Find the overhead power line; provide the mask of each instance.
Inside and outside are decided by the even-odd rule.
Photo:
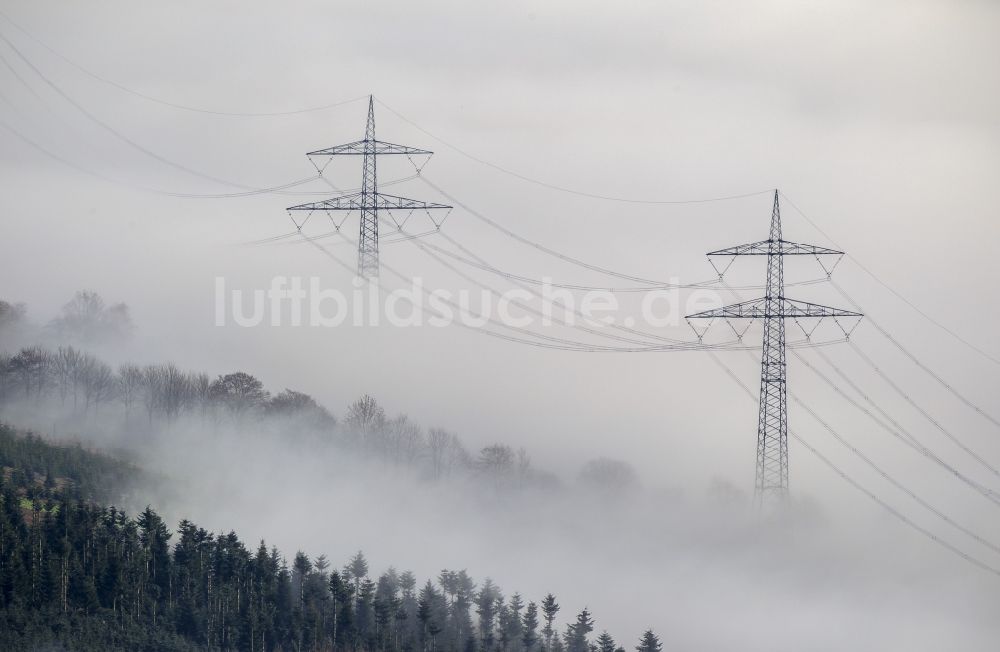
[[[833,368],[840,378],[859,394],[875,410],[890,423],[887,423],[879,418],[870,410],[845,393],[837,384],[808,361],[801,353],[794,350],[793,354],[803,364],[834,390],[835,393],[871,419],[877,425],[905,445],[938,465],[957,479],[982,495],[995,505],[1000,506],[1000,493],[973,480],[949,464],[925,446],[858,387],[856,383],[833,363],[826,354],[821,351],[816,352],[827,364]]]
[[[22,62],[26,65],[50,88],[92,122],[96,124],[116,138],[140,152],[166,165],[195,176],[220,184],[239,188],[253,193],[264,192],[270,192],[270,190],[248,186],[221,179],[173,161],[142,145],[117,130],[113,127],[96,116],[74,99],[37,68],[1,31],[0,39],[10,47]]]
[[[367,98],[362,96],[312,107],[281,111],[259,112],[241,112],[213,110],[179,103],[155,97],[133,89],[94,72],[53,48],[16,22],[5,13],[0,10],[0,16],[19,31],[51,54],[90,77],[100,82],[148,101],[173,108],[196,113],[233,117],[270,117],[287,116],[322,111],[346,105]]]
[[[773,191],[769,189],[741,194],[708,198],[681,200],[649,200],[593,193],[561,186],[541,181],[478,157],[435,135],[376,98],[377,102],[400,119],[426,135],[465,157],[475,162],[526,182],[557,191],[594,199],[635,204],[668,205],[698,204],[747,198],[762,195]]]
[[[477,315],[479,319],[484,319],[493,326],[516,331],[545,341],[539,341],[530,339],[517,335],[509,335],[464,323],[461,319],[456,321],[451,319],[451,323],[487,336],[511,342],[547,349],[569,351],[585,351],[590,352],[616,350],[626,351],[622,348],[588,346],[582,343],[528,332],[481,315]],[[339,259],[322,245],[313,241],[308,242],[344,269],[353,274],[358,271]],[[405,282],[407,278],[383,262],[380,267],[392,275]],[[441,301],[450,308],[461,313],[471,314],[460,306],[449,300]],[[435,312],[440,319],[445,317],[442,313],[431,308],[412,304],[414,308],[424,310],[429,309]],[[351,245],[356,244],[341,233],[337,232]],[[628,349],[631,351],[652,350],[648,348]],[[423,293],[427,294],[427,290],[422,288]]]
[[[743,194],[710,198],[686,200],[642,200],[626,197],[610,196],[567,188],[541,181],[514,171],[476,156],[430,132],[380,100],[375,98],[381,105],[402,120],[423,133],[463,156],[478,163],[524,181],[552,189],[591,198],[630,203],[649,204],[692,204],[745,198],[764,194],[771,191],[766,190]],[[982,349],[931,316],[885,282],[859,260],[853,257],[848,257],[851,261],[882,286],[920,315],[967,347],[994,363],[1000,365],[1000,359]],[[836,246],[840,247],[834,239],[805,214],[785,193],[781,193],[788,203],[814,228]],[[648,279],[627,278],[637,282],[649,282]]]
[[[625,287],[617,286],[593,286],[569,283],[547,279],[540,279],[517,274],[499,269],[482,261],[478,256],[474,256],[467,248],[442,230],[441,237],[470,257],[465,257],[439,246],[426,244],[438,253],[469,266],[488,272],[514,282],[537,286],[542,286],[579,291],[599,291],[613,293],[640,293],[660,290],[681,289],[711,289],[720,282],[717,279],[688,283],[674,283],[662,285],[632,286]],[[825,277],[787,284],[787,286],[810,285],[827,282],[829,278]],[[732,289],[745,290],[761,289],[765,286],[755,285],[732,286]]]
[[[313,176],[273,187],[234,193],[188,193],[174,192],[126,181],[112,177],[80,165],[64,157],[57,154],[24,134],[3,120],[0,120],[0,127],[5,130],[16,138],[45,156],[77,171],[109,183],[148,193],[171,197],[212,199],[245,197],[268,193],[276,193],[314,181],[317,177]]]
[[[981,569],[1000,577],[1000,569],[993,566],[967,553],[914,521],[856,480],[841,469],[815,447],[791,429],[788,435],[814,455],[840,478],[865,495],[907,526],[948,551]],[[736,375],[734,371],[713,352],[708,352],[711,358],[726,374],[729,378],[739,385],[750,399],[756,403],[757,398],[749,387]],[[833,430],[809,408],[803,405],[804,409],[827,429]]]
[[[923,362],[875,320],[870,318],[870,322],[878,332],[882,335],[912,362],[966,406],[996,426],[1000,428],[1000,421],[956,389],[955,387]],[[853,299],[835,282],[831,281],[832,286],[842,297],[860,310],[859,304]]]
[[[624,274],[604,267],[588,263],[582,260],[559,252],[519,235],[496,221],[477,211],[454,197],[422,174],[420,180],[475,218],[489,225],[509,237],[527,246],[564,261],[588,270],[637,283],[664,287],[671,286],[670,282],[656,280]]]
[[[892,389],[933,426],[957,446],[994,475],[998,475],[998,469],[964,443],[906,392],[865,353],[862,349],[852,342],[851,349]]]
[[[516,343],[552,350],[593,353],[625,353],[668,352],[694,350],[732,351],[756,348],[729,344],[704,344],[697,341],[647,346],[625,347],[598,345],[545,335],[507,324],[481,314],[477,314],[449,299],[441,298],[441,302],[459,314],[465,314],[474,319],[482,320],[494,327],[513,332],[513,335],[492,331],[485,328],[464,323],[461,319],[457,320],[451,319],[449,323],[496,338]],[[296,232],[303,241],[313,246],[344,269],[353,273],[357,271],[338,258],[324,246],[300,232]],[[840,343],[845,340],[837,340],[829,342],[814,342],[806,341],[789,343],[790,348],[811,348]],[[382,262],[380,267],[405,284],[410,278]],[[432,311],[440,318],[446,318],[442,313],[427,306],[417,306],[413,304],[415,308]],[[357,243],[344,235],[342,231],[338,231],[337,235],[354,247]],[[431,292],[424,288],[419,288],[423,295],[428,299]],[[529,337],[537,338],[542,341],[527,339]],[[409,301],[409,296],[402,297]]]
[[[381,105],[405,122],[454,151],[476,162],[527,182],[564,192],[597,199],[644,204],[693,204],[744,198],[757,196],[771,191],[766,190],[743,194],[711,198],[686,200],[639,200],[631,198],[603,195],[566,188],[540,181],[473,155],[468,152],[430,132],[383,102],[376,98]],[[1000,364],[1000,359],[972,343],[925,312],[904,296],[886,283],[860,261],[853,257],[848,257],[855,264],[882,286],[934,325],[943,330],[964,345],[996,364]],[[836,242],[783,193],[781,194],[791,206],[814,228],[836,246]],[[647,283],[649,279],[627,279]]]
[[[958,524],[942,512],[927,503],[876,465],[860,451],[842,437],[810,407],[793,394],[789,396],[830,434],[888,482],[909,496],[913,500],[938,517],[991,549],[995,549],[994,545]],[[956,548],[951,548],[967,559],[1000,576],[1000,570],[977,560]],[[935,535],[931,535],[935,540],[939,540]],[[800,437],[798,441],[803,441]]]
[[[566,327],[576,329],[589,334],[637,345],[656,347],[661,350],[664,345],[648,341],[651,339],[686,348],[704,346],[698,342],[680,340],[642,331],[612,323],[603,325],[604,331],[580,325],[566,318],[553,315],[547,315],[542,311],[519,302],[511,301],[512,304],[525,311],[545,319],[554,319]],[[412,243],[437,262],[451,271],[461,278],[489,292],[498,299],[501,295],[499,291],[468,276],[432,252],[442,249],[424,242]],[[514,283],[535,297],[546,301],[545,296],[533,288],[516,283]],[[588,317],[574,307],[565,307],[566,312],[572,313],[586,322]],[[644,339],[638,340],[609,333],[608,330],[622,331]],[[730,342],[728,346],[737,346],[739,341]]]
[[[151,96],[121,84],[94,72],[53,48],[0,10],[0,16],[19,31],[51,54],[95,80],[151,102],[187,111],[225,116],[248,117],[283,116],[327,110],[359,101],[363,96],[318,106],[284,111],[254,112],[221,111],[186,105]],[[384,107],[405,122],[463,156],[481,164],[524,181],[559,191],[597,199],[642,204],[693,204],[746,198],[764,194],[769,190],[719,197],[684,200],[645,200],[592,193],[547,183],[519,173],[476,156],[430,132],[380,100],[375,99]],[[55,90],[90,118],[130,145],[168,165],[215,182],[245,189],[247,193],[222,193],[210,194],[166,192],[133,184],[124,184],[140,189],[170,196],[201,198],[230,198],[283,190],[298,184],[294,182],[268,188],[253,188],[219,179],[166,159],[117,132],[85,110],[37,70],[9,40],[0,36],[12,50]],[[943,330],[961,343],[995,364],[1000,364],[1000,358],[990,354],[935,319],[886,283],[860,261],[852,258],[854,263],[887,290],[937,327]],[[85,169],[49,152],[20,133],[15,135],[43,153],[76,169],[111,182],[122,183]],[[790,199],[782,193],[790,205],[819,232],[835,244],[834,239],[815,223]],[[18,72],[4,59],[3,64],[34,94]],[[14,132],[12,126],[2,125],[9,131]]]
[[[884,288],[908,306],[933,325],[940,329],[968,348],[995,364],[1000,365],[1000,359],[965,338],[927,313],[884,281],[853,255],[848,259]],[[835,246],[839,246],[834,239],[783,193],[781,193],[790,206],[811,226]]]
[[[0,62],[2,62],[7,69],[15,78],[20,84],[24,88],[35,98],[40,101],[42,100],[41,96],[34,89],[24,78],[16,68],[9,62],[7,58],[0,54]]]
[[[919,505],[943,521],[984,546],[1000,554],[1000,547],[983,537],[957,522],[939,509],[935,507],[919,496],[914,491],[897,480],[878,465],[871,459],[837,432],[810,407],[794,394],[790,392],[789,397],[815,419],[831,436],[890,484],[905,494]]]
[[[289,190],[318,179],[319,174],[289,182],[267,187],[256,187],[216,178],[172,161],[144,147],[97,118],[56,86],[35,67],[22,57],[23,61],[31,68],[42,81],[51,87],[86,117],[142,153],[159,161],[193,175],[221,184],[246,189],[239,192],[215,193],[193,193],[166,190],[113,177],[71,160],[53,151],[7,122],[0,120],[0,126],[26,145],[47,157],[75,170],[106,182],[139,191],[165,196],[196,199],[225,199],[249,197],[262,194],[303,195],[330,194],[325,192]],[[387,186],[416,178],[417,174],[409,177],[394,180],[383,184]],[[33,88],[19,76],[18,77],[28,90],[38,97]],[[2,96],[1,98],[17,110],[8,98]],[[8,68],[16,75],[16,70],[8,64]],[[0,32],[0,40],[6,40]],[[7,63],[1,54],[0,59]],[[14,51],[20,56],[20,52]]]
[[[658,346],[647,339],[641,340],[616,335],[605,330],[603,331],[574,323],[570,320],[563,316],[547,315],[542,311],[519,301],[513,301],[509,302],[520,309],[543,319],[553,319],[566,327],[579,330],[592,335],[639,346]],[[436,254],[424,243],[415,240],[411,243],[434,260],[461,278],[485,290],[498,299],[502,296],[501,292],[490,286],[481,283],[459,270]]]
[[[608,324],[607,327],[634,335],[659,341],[674,343],[681,343],[684,341],[657,334],[650,333],[619,324]],[[491,267],[487,261],[480,256],[472,252],[442,231],[441,236],[472,258],[474,262],[486,267]],[[536,297],[546,300],[545,296],[541,293],[530,283],[514,279],[508,279],[512,284],[525,290]],[[573,305],[571,312],[582,319],[588,318]],[[430,243],[422,243],[426,246],[440,252],[447,251]]]
[[[498,321],[483,314],[473,315],[465,308],[449,299],[442,299],[442,303],[459,312],[481,319],[486,319],[488,323],[496,327],[537,338],[545,341],[545,348],[591,352],[616,352],[631,353],[661,351],[693,350],[709,346],[694,342],[671,344],[657,344],[642,342],[638,346],[626,347],[599,345],[541,334]],[[384,264],[381,266],[388,271],[399,280],[406,282],[409,277]],[[429,296],[429,292],[424,288],[420,288],[423,294]],[[452,267],[448,268],[457,273],[463,278],[469,279],[459,273]],[[726,350],[726,345],[719,345],[715,348]],[[346,240],[351,241],[347,237],[341,234]],[[456,323],[464,325],[461,321]]]

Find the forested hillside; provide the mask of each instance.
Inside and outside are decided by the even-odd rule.
[[[487,578],[478,583],[464,571],[443,570],[437,577],[419,580],[411,573],[389,569],[375,576],[360,551],[338,570],[324,554],[313,558],[300,551],[289,561],[275,547],[246,545],[234,533],[212,534],[185,519],[173,534],[159,515],[149,507],[133,518],[115,508],[99,505],[90,498],[111,489],[83,469],[125,480],[133,468],[76,447],[53,446],[36,437],[21,437],[5,428],[0,439],[5,468],[0,515],[0,649],[31,650],[57,644],[73,650],[345,650],[448,652],[621,652],[621,648],[607,632],[595,637],[595,621],[586,608],[559,628],[559,604],[551,594],[532,600],[504,592]],[[659,652],[660,644],[653,632],[647,632],[636,649],[640,652]],[[24,505],[25,492],[36,486],[41,475],[45,498]]]
[[[0,302],[0,347],[21,339],[19,348],[0,354],[0,413],[16,425],[0,425],[0,650],[67,648],[75,650],[328,650],[397,652],[623,652],[609,633],[597,634],[591,612],[564,613],[553,595],[527,597],[505,592],[489,579],[475,580],[464,570],[446,570],[425,579],[390,567],[379,573],[371,571],[363,554],[349,549],[313,555],[240,540],[236,533],[211,532],[184,519],[175,528],[149,506],[130,516],[121,506],[154,502],[179,517],[176,489],[187,481],[167,478],[173,493],[152,491],[159,473],[189,472],[175,449],[195,445],[199,476],[217,475],[238,485],[253,479],[225,472],[232,444],[257,452],[296,450],[291,460],[322,459],[341,471],[359,462],[396,472],[402,492],[408,482],[462,488],[458,494],[511,495],[530,489],[546,492],[561,483],[554,475],[534,468],[526,451],[500,442],[471,453],[456,434],[440,428],[425,429],[404,415],[392,416],[370,395],[351,402],[340,420],[306,393],[287,389],[272,394],[257,377],[242,370],[214,376],[168,364],[109,364],[85,349],[101,339],[124,337],[131,328],[124,305],[106,307],[97,295],[81,292],[45,330],[42,338],[24,322],[24,308]],[[634,471],[625,463],[600,458],[586,465],[578,478],[583,485],[619,494],[638,485]],[[77,443],[61,443],[32,434],[22,424],[56,424]],[[120,447],[152,466],[149,470],[100,451],[106,446]],[[365,527],[331,510],[322,517],[346,529]],[[659,652],[659,641],[650,631],[640,643],[640,652]],[[199,493],[184,498],[210,501],[216,494]],[[214,526],[227,527],[224,510]],[[576,605],[586,604],[585,596],[574,596]]]
[[[307,445],[315,451],[331,449],[409,469],[425,480],[471,479],[489,490],[558,487],[561,481],[556,475],[533,464],[528,450],[502,441],[471,449],[456,432],[440,427],[425,427],[403,414],[392,415],[373,397],[366,394],[349,403],[341,419],[308,393],[289,388],[271,392],[262,380],[245,370],[213,375],[202,370],[184,370],[169,362],[155,364],[109,363],[88,350],[127,337],[133,330],[125,304],[107,305],[97,293],[82,291],[63,307],[58,316],[41,328],[27,322],[25,305],[0,300],[0,415],[16,426],[51,430],[54,424],[75,435],[88,436],[96,443],[147,452],[152,440],[171,440],[179,429],[197,430],[208,435],[227,429],[274,435],[282,441]],[[579,474],[580,483],[600,491],[621,492],[639,484],[635,471],[625,462],[600,458],[585,463]]]
[[[46,502],[62,497],[106,503],[115,502],[133,487],[140,477],[139,469],[130,464],[84,448],[79,444],[57,445],[47,442],[31,432],[19,433],[8,424],[0,424],[0,470],[6,487],[15,491],[23,502]]]

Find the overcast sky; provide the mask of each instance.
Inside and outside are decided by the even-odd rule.
[[[785,238],[843,249],[902,295],[995,357],[1000,355],[996,205],[1000,204],[999,4],[992,2],[371,2],[361,3],[133,2],[32,3],[9,0],[1,10],[23,28],[76,64],[128,88],[172,103],[231,113],[284,112],[359,98],[370,94],[447,143],[535,180],[601,195],[668,200],[725,197],[779,188],[834,240],[822,236],[786,204]],[[276,275],[321,276],[330,286],[349,287],[350,276],[310,245],[240,246],[292,230],[283,208],[321,196],[266,194],[234,199],[184,199],[138,190],[143,187],[178,193],[226,193],[240,190],[182,172],[118,139],[55,91],[5,43],[0,42],[0,117],[7,126],[98,178],[46,156],[2,129],[0,297],[29,303],[31,318],[44,323],[76,290],[87,287],[131,306],[138,333],[121,355],[221,373],[245,368],[276,390],[289,386],[313,394],[337,412],[363,391],[425,424],[453,428],[474,445],[498,440],[529,448],[539,464],[570,475],[586,459],[606,454],[631,460],[648,484],[702,492],[715,476],[752,490],[757,407],[701,353],[602,354],[549,351],[494,340],[463,329],[215,328],[214,277],[224,276],[232,287],[262,288]],[[543,188],[475,163],[376,104],[379,138],[436,151],[424,174],[448,193],[524,236],[598,265],[640,276],[698,281],[713,277],[704,252],[768,237],[769,194],[704,204],[648,205],[591,199]],[[0,32],[54,85],[93,116],[156,155],[237,185],[268,188],[315,174],[303,153],[363,137],[366,102],[280,117],[235,117],[191,112],[151,102],[85,75],[3,19]],[[889,293],[848,259],[834,277],[881,324],[973,402],[995,411],[1000,368],[947,335]],[[1000,524],[966,489],[894,442],[792,357],[789,374],[792,390],[891,472],[998,536]],[[985,458],[1000,460],[1000,432],[915,367],[867,323],[853,338],[918,401]],[[444,226],[447,233],[499,267],[523,274],[605,285],[609,280],[539,255],[456,209]],[[980,482],[996,480],[941,436],[842,344],[824,350],[882,405]],[[829,505],[869,511],[872,505],[793,442],[790,453],[792,490]],[[791,427],[853,475],[911,512],[916,509],[791,404]],[[417,248],[405,242],[383,247],[383,262],[402,272],[456,287],[464,285]],[[827,285],[789,288],[789,296],[837,306],[846,302]],[[329,175],[341,188],[359,185],[358,161],[335,161]],[[726,361],[755,390],[759,371],[746,353],[726,353]],[[734,265],[735,282],[761,283],[763,261],[745,258]],[[432,201],[446,200],[415,179],[386,192]],[[379,163],[383,181],[410,175],[406,160]],[[785,270],[788,280],[815,278],[822,270],[799,261]],[[349,245],[329,249],[353,266]],[[686,326],[665,333],[689,339]],[[318,181],[295,190],[325,191]]]

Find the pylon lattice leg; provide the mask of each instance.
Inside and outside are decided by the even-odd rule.
[[[785,327],[782,313],[784,300],[783,259],[781,252],[781,230],[780,211],[776,194],[772,216],[769,243],[764,333],[761,367],[761,379],[758,432],[755,496],[758,505],[785,499],[788,487],[787,431],[787,390],[785,336]]]
[[[362,203],[358,249],[358,276],[365,278],[374,278],[379,276],[379,254],[378,217],[376,205],[377,195],[377,162],[373,103],[370,99],[363,154]]]

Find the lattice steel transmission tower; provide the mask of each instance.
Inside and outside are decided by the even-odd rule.
[[[288,207],[288,211],[330,212],[335,211],[359,211],[361,216],[358,246],[358,276],[365,278],[377,278],[379,274],[379,212],[402,210],[412,213],[418,210],[429,211],[439,209],[451,209],[451,206],[384,194],[378,191],[377,162],[379,155],[405,155],[413,162],[412,156],[432,156],[431,151],[376,140],[373,99],[370,95],[365,136],[363,140],[307,153],[307,157],[329,157],[345,155],[358,155],[362,157],[362,183],[360,192],[336,197],[323,201]],[[440,229],[440,223],[430,219]],[[418,174],[421,168],[414,163]],[[321,175],[324,168],[317,167]],[[301,224],[295,224],[301,231]]]
[[[785,320],[811,318],[863,317],[860,313],[790,299],[785,296],[783,258],[789,255],[834,256],[843,256],[843,252],[812,245],[800,244],[783,240],[779,204],[779,192],[775,190],[769,239],[710,252],[707,256],[767,256],[767,273],[766,292],[764,297],[690,315],[686,319],[761,319],[764,323],[757,442],[755,500],[759,506],[774,499],[783,500],[787,495],[788,486],[787,409],[787,378]]]

